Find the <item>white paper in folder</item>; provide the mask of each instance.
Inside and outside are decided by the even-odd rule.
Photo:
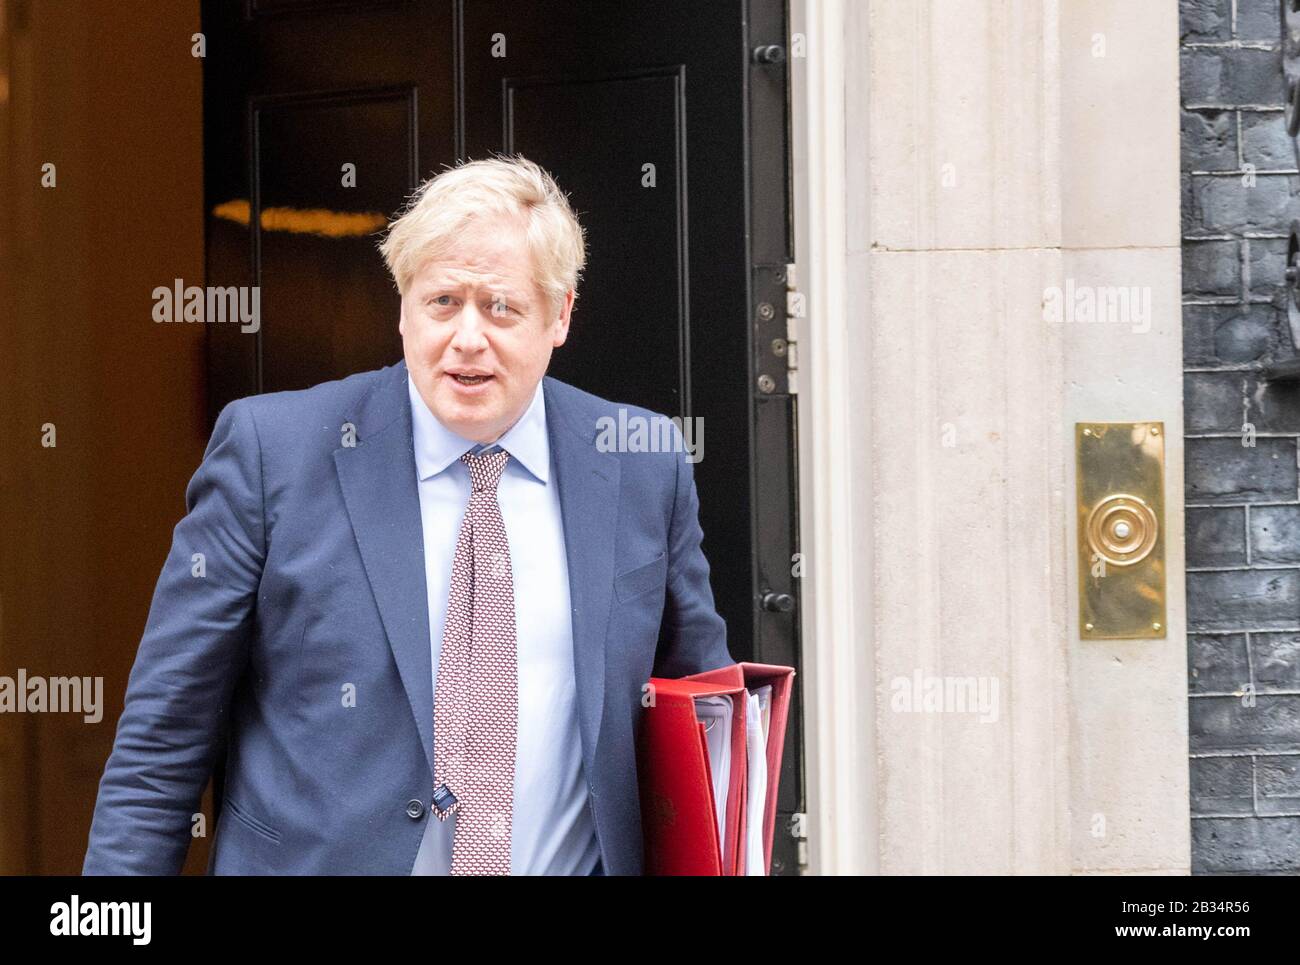
[[[765,747],[767,742],[769,733],[771,711],[772,693],[772,685],[765,685],[754,690],[754,695],[758,697],[762,713],[762,735]]]
[[[748,797],[746,804],[746,820],[745,875],[750,876],[762,876],[766,874],[763,841],[763,826],[766,802],[767,782],[766,727],[762,706],[762,701],[758,693],[749,693],[746,720],[746,740],[748,771],[747,777]]]
[[[716,811],[716,818],[720,842],[726,839],[725,819],[731,767],[731,738],[734,709],[732,699],[727,696],[695,697],[696,714],[699,721],[704,725]]]

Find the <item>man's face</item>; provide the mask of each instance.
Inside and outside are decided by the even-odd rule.
[[[549,363],[552,351],[566,340],[574,294],[570,290],[555,317],[533,275],[533,266],[520,223],[512,218],[472,222],[449,253],[426,262],[411,280],[402,299],[399,329],[409,373],[426,406],[443,425],[467,440],[486,444],[496,441],[526,410]]]

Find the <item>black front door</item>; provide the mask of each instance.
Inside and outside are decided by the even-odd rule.
[[[398,299],[374,246],[384,223],[420,181],[450,164],[499,152],[524,154],[550,171],[569,197],[588,235],[588,261],[566,344],[553,357],[550,374],[601,396],[688,419],[699,459],[695,466],[712,586],[734,659],[799,666],[794,397],[786,379],[785,267],[791,260],[785,0],[539,0],[414,0],[398,2],[319,0],[207,0],[202,7],[205,38],[205,138],[209,285],[259,285],[261,320],[256,332],[232,325],[209,326],[210,413],[243,394],[305,386],[399,360]],[[773,873],[798,871],[789,817],[803,810],[801,701],[798,676],[783,766]]]

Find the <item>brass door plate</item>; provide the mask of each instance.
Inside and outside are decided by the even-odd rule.
[[[1167,637],[1164,496],[1164,428],[1161,422],[1075,424],[1077,491],[1080,636],[1084,639],[1163,638]]]

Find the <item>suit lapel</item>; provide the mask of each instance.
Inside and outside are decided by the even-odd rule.
[[[367,575],[405,689],[408,696],[432,775],[433,769],[433,708],[432,661],[421,516],[407,385],[407,371],[404,361],[383,371],[375,388],[362,399],[354,420],[357,430],[357,446],[336,449],[334,458],[346,506]]]
[[[597,743],[602,721],[605,684],[605,641],[610,612],[621,463],[615,454],[600,452],[594,444],[598,427],[593,416],[584,420],[561,383],[548,376],[543,381],[549,441],[561,507],[571,599],[575,673],[584,759],[588,780],[593,778]]]

